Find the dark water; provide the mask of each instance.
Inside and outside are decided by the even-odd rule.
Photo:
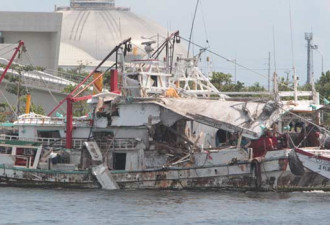
[[[0,188],[0,224],[10,225],[15,224],[66,224],[70,225],[81,224],[171,224],[314,224],[330,224],[330,193],[319,193],[314,192],[304,193],[256,193],[252,192],[246,193],[211,191],[117,191],[113,192],[98,190],[89,191],[75,190],[54,190],[34,189]]]

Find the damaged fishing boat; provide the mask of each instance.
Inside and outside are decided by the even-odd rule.
[[[38,186],[45,184],[67,187],[101,187],[105,189],[174,189],[193,188],[214,188],[236,190],[286,190],[329,189],[328,180],[308,170],[303,175],[294,175],[288,162],[294,145],[289,141],[296,138],[285,128],[293,121],[283,118],[292,116],[294,111],[292,104],[284,104],[280,101],[233,101],[220,93],[216,89],[200,71],[196,65],[196,59],[177,58],[175,63],[174,44],[181,39],[177,31],[169,37],[155,52],[148,52],[149,57],[145,59],[126,61],[126,56],[130,51],[130,38],[119,44],[103,61],[107,60],[115,52],[119,61],[115,63],[117,68],[110,68],[111,72],[111,92],[104,92],[91,96],[78,97],[77,91],[80,87],[86,89],[101,77],[105,72],[99,75],[87,85],[80,84],[61,103],[67,102],[67,114],[65,118],[28,114],[20,116],[15,124],[19,131],[19,136],[2,135],[0,158],[2,165],[0,169],[0,184],[22,186],[26,184]],[[72,102],[85,100],[90,106],[90,115],[80,118],[72,118]],[[157,59],[162,49],[167,49],[164,62]],[[99,66],[87,76],[83,83],[98,70]],[[311,183],[310,175],[314,177]],[[15,143],[18,139],[21,143]]]
[[[58,187],[73,188],[97,188],[100,186],[95,182],[93,177],[88,170],[76,170],[74,162],[76,158],[73,152],[67,153],[63,150],[55,152],[51,149],[44,148],[40,142],[32,142],[16,140],[0,140],[0,170],[1,174],[0,179],[0,185],[23,187],[47,187],[54,188]]]

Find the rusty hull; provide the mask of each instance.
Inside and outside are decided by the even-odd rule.
[[[75,172],[38,170],[34,170],[14,168],[0,168],[0,186],[30,187],[63,188],[76,188],[83,189],[100,188],[99,184],[97,183],[95,179],[89,171],[80,171]]]
[[[330,191],[330,181],[313,172],[307,171],[301,176],[296,176],[291,173],[287,160],[278,160],[276,161],[263,162],[261,178],[261,185],[257,186],[257,177],[251,168],[251,164],[247,162],[236,165],[218,166],[207,168],[188,168],[184,169],[180,168],[166,168],[156,171],[141,171],[131,172],[111,171],[114,177],[121,189],[220,189],[238,191],[302,191],[319,190]],[[232,173],[238,169],[242,172]],[[277,163],[277,169],[274,168]],[[273,170],[269,170],[273,166]]]
[[[314,172],[306,171],[304,175],[300,176],[293,175],[290,170],[288,160],[283,158],[261,162],[261,179],[258,183],[258,178],[250,161],[240,161],[233,164],[214,165],[210,166],[185,168],[179,167],[164,168],[156,170],[128,171],[110,171],[121,189],[221,189],[237,191],[250,191],[254,190],[261,191],[298,191],[319,190],[330,191],[330,183],[328,179],[322,177]],[[88,171],[78,171],[74,172],[20,169],[0,168],[0,186],[31,187],[64,188],[100,188],[100,187],[93,175]]]

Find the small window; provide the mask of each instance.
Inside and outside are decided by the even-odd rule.
[[[38,137],[41,138],[52,138],[59,139],[61,138],[60,133],[58,130],[54,130],[44,131],[41,130],[41,132],[39,129],[38,133]]]
[[[113,153],[113,169],[116,170],[125,170],[126,168],[126,153]]]
[[[11,154],[12,152],[12,148],[11,147],[1,146],[0,147],[0,154]]]

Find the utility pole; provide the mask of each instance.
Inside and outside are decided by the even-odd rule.
[[[237,84],[237,60],[235,56],[235,62],[234,60],[235,64],[235,72],[234,70],[235,76],[235,84]]]
[[[309,33],[305,33],[305,39],[307,42],[307,83],[310,84],[311,84],[312,80],[312,48],[313,33],[311,32]]]
[[[268,57],[268,90],[270,93],[270,87],[271,83],[270,85],[271,81],[271,52],[269,52]]]

